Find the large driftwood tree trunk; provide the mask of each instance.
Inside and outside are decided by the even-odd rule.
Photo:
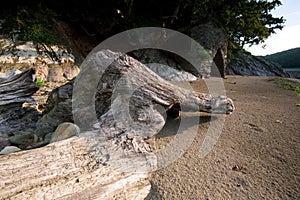
[[[126,55],[105,50],[94,53],[85,60],[81,67],[81,71],[74,84],[70,83],[58,89],[50,95],[44,117],[39,121],[38,125],[40,128],[38,134],[43,134],[42,130],[53,131],[64,119],[73,120],[80,126],[81,130],[91,130],[91,128],[97,126],[108,137],[113,137],[122,133],[132,131],[133,126],[140,129],[133,134],[141,133],[143,137],[149,137],[156,134],[162,127],[165,123],[164,112],[177,117],[180,109],[187,111],[198,111],[229,114],[234,110],[232,100],[224,96],[214,96],[210,94],[199,93],[192,90],[187,90],[172,84],[166,81],[153,72],[140,62]],[[45,124],[48,129],[44,129]]]
[[[132,170],[121,168],[125,165],[111,165],[110,161],[104,164],[98,159],[98,155],[89,148],[94,145],[96,141],[75,137],[60,142],[54,143],[42,148],[19,152],[7,155],[0,156],[0,199],[21,199],[19,200],[30,199],[34,200],[43,199],[49,200],[58,199],[122,199],[144,199],[147,195],[150,189],[150,185],[147,173],[136,173]],[[122,159],[122,152],[110,149],[110,152],[114,152],[111,156],[115,161]],[[146,162],[137,157],[132,157],[133,162],[141,164],[141,168]],[[102,145],[108,146],[108,144],[102,143]],[[115,147],[112,144],[111,148]]]
[[[81,73],[76,79],[75,84],[70,83],[54,91],[48,101],[49,105],[44,116],[39,122],[40,126],[45,125],[53,129],[65,119],[72,120],[72,111],[74,115],[74,120],[84,132],[77,137],[51,144],[41,148],[2,156],[0,160],[0,198],[5,199],[9,198],[16,199],[133,199],[143,199],[149,190],[148,172],[157,169],[157,160],[146,140],[158,133],[165,123],[166,118],[164,112],[177,116],[180,109],[228,114],[232,112],[234,108],[232,101],[226,97],[199,93],[178,87],[162,79],[138,61],[128,56],[105,50],[91,55],[81,67]],[[111,63],[109,67],[105,68],[106,63]]]

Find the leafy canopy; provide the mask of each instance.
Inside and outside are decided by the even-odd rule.
[[[30,0],[26,1],[18,0],[10,0],[9,8],[17,11],[16,17],[13,17],[12,24],[8,19],[6,24],[11,26],[15,24],[13,28],[21,30],[23,38],[21,39],[28,40],[41,41],[51,43],[54,39],[51,35],[52,26],[47,17],[47,7],[55,11],[64,18],[93,26],[95,30],[99,30],[108,35],[135,27],[148,26],[162,26],[173,29],[182,30],[188,34],[190,28],[194,24],[204,23],[209,20],[213,21],[225,30],[230,40],[238,44],[242,47],[246,44],[250,45],[261,43],[278,29],[282,29],[284,21],[283,17],[277,18],[272,16],[271,11],[282,4],[280,0],[163,0],[165,1],[157,0],[140,1],[134,0],[111,0],[99,1],[93,0],[87,1],[79,0],[75,0],[70,4],[70,0],[54,0],[50,1],[38,0]],[[32,6],[38,7],[39,12],[35,12]],[[0,15],[4,14],[5,8],[0,9]]]
[[[278,29],[282,30],[284,21],[283,17],[277,18],[272,16],[271,11],[275,9],[276,7],[281,5],[281,0],[212,0],[195,0],[196,2],[194,9],[194,13],[195,17],[200,16],[200,18],[212,19],[217,21],[221,26],[223,26],[230,39],[237,43],[242,47],[246,44],[252,45],[261,43]]]

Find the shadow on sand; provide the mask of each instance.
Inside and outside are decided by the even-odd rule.
[[[175,118],[170,118],[168,117],[166,122],[164,126],[156,136],[157,139],[166,137],[175,136],[176,134],[180,134],[180,132],[187,130],[187,129],[196,125],[199,125],[208,123],[217,119],[217,117],[215,116],[206,115],[202,116],[201,117],[199,113],[185,113],[179,118],[173,119]],[[184,126],[181,126],[181,129],[179,133],[178,131],[181,124],[182,123],[184,123]]]

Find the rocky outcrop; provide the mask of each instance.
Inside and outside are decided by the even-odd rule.
[[[210,54],[213,62],[212,63],[217,66],[212,68],[211,75],[219,77],[219,76],[224,77],[227,71],[227,49],[228,45],[227,41],[227,37],[225,33],[221,28],[217,26],[212,22],[211,21],[203,24],[193,25],[193,26],[190,31],[190,36],[204,47]]]
[[[28,42],[15,41],[1,37],[0,40],[0,63],[15,64],[21,63],[30,64],[40,63],[38,62],[49,64],[57,64],[69,62],[75,63],[75,58],[72,54],[68,53],[67,49],[60,47],[56,45],[47,45],[38,43]]]
[[[287,77],[291,76],[288,73],[284,72],[282,68],[279,64],[269,61],[262,57],[259,57],[253,56],[249,53],[245,53],[241,51],[235,50],[233,50],[232,54],[229,60],[228,67],[228,74],[231,75],[236,75],[257,76],[274,76]]]
[[[150,69],[164,79],[170,81],[191,81],[195,80],[200,76],[208,76],[210,69],[210,64],[202,65],[203,70],[200,74],[188,63],[183,59],[178,56],[172,54],[164,51],[153,49],[142,49],[134,51],[129,54],[130,55],[144,64]],[[207,66],[209,69],[205,69]]]
[[[227,39],[226,35],[223,30],[215,25],[211,22],[207,23],[198,25],[193,25],[190,30],[190,34],[191,38],[200,44],[204,48],[202,51],[204,52],[198,52],[202,55],[198,55],[202,59],[199,63],[200,67],[199,67],[198,71],[189,63],[185,60],[179,56],[165,51],[153,49],[145,49],[134,51],[129,54],[144,64],[148,67],[153,71],[165,79],[174,81],[179,80],[195,80],[199,77],[203,78],[207,78],[211,76],[224,77],[226,72],[227,44]],[[170,38],[174,40],[174,47],[189,51],[192,49],[191,44],[186,43],[182,44],[174,38]]]
[[[23,71],[27,69],[31,68],[35,69],[37,78],[43,81],[64,82],[72,79],[79,73],[79,69],[77,65],[75,65],[75,58],[67,49],[62,46],[52,45],[47,45],[39,43],[29,42],[14,41],[6,38],[0,37],[0,73],[8,72],[14,70],[19,70]]]
[[[4,110],[3,106],[12,106],[21,104],[25,102],[31,102],[34,100],[31,98],[32,94],[36,92],[38,88],[36,87],[33,76],[34,72],[34,70],[27,70],[26,72],[9,75],[4,76],[4,78],[0,78],[0,110]]]
[[[74,83],[70,82],[58,88],[57,88],[50,93],[46,103],[46,107],[43,113],[43,115],[41,119],[37,122],[37,128],[35,132],[39,137],[44,138],[46,134],[47,134],[54,131],[58,125],[64,122],[73,122],[72,107],[72,96],[73,84]]]

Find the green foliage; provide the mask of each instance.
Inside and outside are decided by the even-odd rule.
[[[56,39],[52,32],[52,23],[48,16],[50,11],[45,7],[50,8],[63,18],[74,21],[78,25],[83,25],[94,28],[97,33],[105,38],[110,35],[133,27],[150,26],[162,26],[173,29],[179,30],[188,34],[191,26],[195,24],[204,23],[211,20],[225,30],[230,40],[242,47],[246,44],[251,45],[261,43],[278,29],[282,29],[284,21],[283,17],[277,18],[272,16],[271,11],[282,4],[280,0],[176,0],[166,0],[162,1],[156,0],[142,1],[126,0],[104,1],[85,1],[75,0],[71,2],[66,0],[54,0],[50,1],[38,0],[19,1],[11,0],[10,9],[16,9],[16,14],[5,24],[16,30],[21,30],[21,39],[47,43],[55,43]],[[22,3],[28,7],[22,6],[14,5],[14,2]],[[41,5],[45,6],[43,9]]]
[[[53,24],[51,20],[48,16],[49,15],[46,11],[41,8],[19,8],[17,9],[11,9],[8,15],[5,16],[5,23],[1,26],[3,26],[2,31],[1,29],[2,34],[10,35],[14,34],[15,31],[19,31],[19,35],[18,39],[25,41],[31,41],[48,44],[58,44],[58,39],[53,32],[52,29]]]
[[[277,78],[276,81],[278,83],[285,89],[294,91],[296,92],[299,97],[300,95],[300,84],[298,83],[293,82],[283,78]],[[298,106],[300,106],[300,102],[299,102],[295,104]]]
[[[300,84],[298,84],[296,83],[283,78],[280,78],[276,79],[277,82],[281,84],[284,89],[295,91],[300,97]]]
[[[235,51],[237,50],[229,49],[227,53],[227,56],[228,60],[232,61],[241,65],[244,65],[245,61],[241,58],[237,56],[236,52]]]
[[[279,63],[279,64],[285,68],[300,68],[300,58],[299,60],[300,54],[300,48],[295,48],[289,50],[277,53],[265,56],[265,58],[271,61]]]
[[[224,28],[231,40],[232,40],[238,44],[242,47],[246,44],[252,45],[262,43],[266,39],[278,29],[282,30],[284,21],[283,17],[279,18],[273,17],[270,12],[278,6],[282,4],[280,0],[275,0],[271,1],[267,0],[196,0],[196,4],[194,8],[194,14],[206,19],[209,20],[213,19],[220,23]]]
[[[36,81],[36,86],[39,87],[44,87],[45,86],[45,82],[41,79],[37,78]]]

